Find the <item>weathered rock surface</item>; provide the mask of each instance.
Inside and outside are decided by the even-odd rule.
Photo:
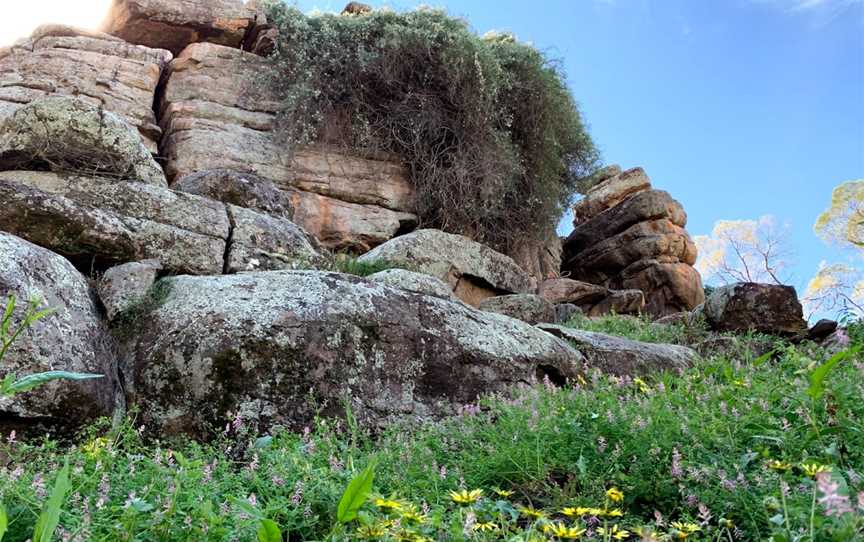
[[[818,322],[808,329],[807,334],[807,339],[815,341],[823,341],[836,332],[838,328],[838,322],[826,319],[820,319]]]
[[[153,109],[154,95],[163,69],[173,57],[168,51],[132,45],[107,34],[86,31],[58,25],[47,25],[38,28],[29,39],[20,41],[14,46],[0,49],[0,119],[10,116],[23,105],[51,96],[74,96],[119,116],[138,130],[149,150],[155,153],[162,132],[156,121]]]
[[[264,60],[253,54],[208,43],[198,43],[189,46],[171,63],[161,107],[161,122],[166,134],[163,144],[168,177],[182,185],[186,177],[195,173],[219,168],[253,173],[273,182],[278,190],[283,191],[295,210],[294,221],[317,237],[326,248],[364,252],[400,233],[416,228],[417,218],[413,213],[414,191],[403,166],[390,157],[362,158],[320,148],[301,149],[291,155],[287,153],[272,132],[278,102],[250,83],[259,79],[261,71],[270,69]]]
[[[264,16],[256,7],[255,3],[241,0],[114,0],[102,29],[131,43],[169,50],[176,54],[193,42],[211,42],[237,48],[241,46],[247,33],[254,25],[263,23]]]
[[[242,271],[263,270],[294,269],[301,266],[305,267],[322,263],[324,259],[320,251],[320,246],[317,240],[293,222],[232,205],[227,205],[228,215],[232,225],[231,236],[229,240],[225,271],[230,273]]]
[[[583,314],[583,311],[576,305],[569,303],[561,303],[553,306],[555,311],[555,323],[565,324],[575,317]]]
[[[509,295],[492,297],[482,301],[478,308],[483,311],[501,314],[534,325],[540,323],[556,323],[556,315],[554,306],[541,297],[533,294],[513,294]]]
[[[807,330],[807,325],[803,317],[803,310],[793,287],[767,284],[749,283],[738,283],[714,289],[703,305],[694,310],[694,315],[702,316],[711,328],[718,331],[746,331],[750,330],[777,335],[794,335]]]
[[[437,278],[427,274],[415,272],[403,269],[394,268],[378,272],[368,276],[368,279],[386,286],[397,288],[411,292],[440,297],[447,299],[456,299],[449,285]]]
[[[642,290],[609,290],[609,295],[599,302],[584,311],[587,316],[594,317],[611,314],[626,315],[637,315],[642,313],[645,306],[645,299]]]
[[[405,263],[411,268],[438,278],[450,285],[457,297],[472,306],[477,306],[486,298],[509,293],[529,293],[532,288],[530,277],[510,258],[468,238],[431,229],[423,229],[398,237],[361,256],[359,262],[389,261]]]
[[[598,368],[607,373],[622,376],[634,376],[669,371],[677,371],[687,368],[698,359],[698,355],[694,350],[682,346],[639,342],[615,336],[569,328],[555,325],[541,324],[539,328],[558,337],[568,340],[584,355],[589,366]]]
[[[460,303],[390,288],[362,278],[332,273],[283,271],[212,277],[166,277],[167,299],[142,320],[142,327],[130,350],[135,353],[123,369],[129,401],[141,407],[142,422],[159,433],[203,433],[223,422],[229,412],[239,412],[266,425],[302,426],[316,414],[315,405],[322,405],[325,414],[341,411],[344,398],[351,398],[353,413],[362,421],[379,421],[395,416],[438,416],[476,399],[479,394],[506,390],[515,385],[528,384],[547,374],[555,381],[575,376],[583,358],[563,342],[528,325],[506,317],[476,311]]]
[[[46,172],[0,171],[0,198],[4,203],[0,208],[0,228],[48,248],[71,259],[83,268],[104,268],[123,263],[148,259],[159,259],[168,271],[198,274],[221,273],[230,224],[223,204],[202,198],[140,183],[107,182],[103,179],[72,177]]]
[[[219,169],[204,171],[185,176],[171,187],[176,190],[198,195],[226,203],[259,211],[280,218],[292,220],[294,213],[292,202],[289,194],[278,189],[272,181],[250,173],[243,173],[230,170]]]
[[[562,249],[562,240],[552,231],[545,240],[534,240],[526,239],[521,241],[508,253],[521,268],[526,271],[537,285],[548,279],[558,277],[560,273]]]
[[[59,370],[107,375],[104,379],[76,382],[53,382],[34,391],[11,398],[0,398],[0,428],[40,422],[58,423],[69,429],[108,413],[114,405],[115,374],[106,347],[106,337],[95,302],[92,298],[86,279],[65,259],[47,250],[7,233],[0,232],[0,296],[4,304],[9,294],[17,297],[18,307],[12,319],[12,330],[19,327],[29,300],[38,299],[40,308],[53,308],[54,312],[38,321],[22,333],[6,354],[0,372],[0,378],[11,372],[19,377],[41,372]]]
[[[556,278],[544,281],[539,288],[539,295],[552,304],[571,303],[578,306],[582,312],[589,316],[602,316],[610,313],[621,314],[640,314],[646,305],[642,290],[611,290],[605,287],[566,278]]]
[[[133,262],[113,267],[105,272],[97,284],[97,290],[99,297],[105,308],[106,316],[111,320],[137,303],[145,297],[155,282],[162,266],[158,260],[146,260],[139,262]]]
[[[0,123],[0,169],[31,169],[36,166],[45,166],[56,171],[73,171],[86,174],[111,177],[167,187],[167,182],[161,168],[153,158],[136,130],[114,113],[73,97],[50,97],[34,101],[20,108]]]
[[[84,267],[105,268],[119,264],[148,259],[158,259],[166,270],[176,273],[213,274],[253,269],[289,269],[296,260],[315,261],[320,257],[316,242],[301,229],[289,221],[233,206],[201,197],[141,183],[108,182],[104,179],[68,176],[45,172],[0,171],[0,195],[5,204],[0,207],[0,229],[13,233],[70,258]]]
[[[606,172],[608,176],[600,179],[574,207],[574,222],[583,222],[610,208],[614,207],[628,197],[637,193],[646,191],[651,189],[651,184],[649,179],[642,168],[634,168],[623,172],[616,166],[612,166],[616,169],[611,169]]]
[[[666,192],[652,189],[644,170],[637,168],[622,173],[612,170],[610,175],[593,187],[574,209],[574,230],[564,243],[562,270],[568,272],[572,278],[618,290],[641,289],[645,296],[645,311],[655,316],[690,310],[704,300],[701,278],[693,267],[697,254],[695,245],[684,228],[687,218],[682,206]]]

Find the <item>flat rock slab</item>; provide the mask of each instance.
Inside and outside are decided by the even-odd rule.
[[[159,260],[167,272],[201,274],[273,269],[286,269],[317,262],[322,258],[317,242],[301,228],[290,221],[194,195],[142,183],[111,182],[104,179],[60,175],[46,172],[0,171],[0,196],[5,203],[0,209],[0,229],[13,233],[70,258],[85,267],[105,268],[119,264],[149,259]]]
[[[601,333],[586,331],[556,325],[542,324],[537,327],[560,338],[570,341],[585,357],[587,364],[591,367],[595,367],[606,373],[621,376],[638,376],[667,371],[679,371],[691,366],[698,358],[697,352],[689,348],[681,346],[640,342]]]
[[[266,427],[279,424],[297,428],[311,421],[320,406],[325,414],[340,414],[344,400],[351,400],[353,412],[361,421],[378,422],[395,417],[424,417],[448,414],[485,393],[503,392],[515,385],[528,385],[549,373],[553,379],[573,378],[581,367],[582,357],[564,342],[529,325],[502,316],[476,311],[460,303],[404,291],[351,275],[306,271],[278,271],[211,277],[178,276],[161,279],[166,299],[141,319],[140,331],[127,347],[132,354],[123,367],[129,401],[141,408],[143,424],[159,433],[207,433],[223,424],[230,412],[241,413]]]
[[[114,0],[102,29],[106,32],[131,43],[169,50],[177,54],[190,44],[197,42],[211,42],[240,48],[247,33],[256,23],[263,22],[263,14],[250,3],[239,0]]]
[[[509,295],[492,297],[481,302],[478,308],[484,311],[500,314],[531,324],[546,323],[556,323],[555,307],[550,303],[541,297],[533,294],[513,294]]]

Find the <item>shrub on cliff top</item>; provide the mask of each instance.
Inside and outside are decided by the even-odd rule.
[[[266,88],[276,93],[282,103],[277,130],[289,149],[315,141],[345,145],[361,151],[395,153],[407,164],[418,193],[417,210],[423,225],[463,234],[505,251],[523,237],[535,238],[552,228],[575,193],[577,181],[592,172],[599,158],[559,65],[531,46],[504,34],[475,35],[466,23],[437,10],[423,8],[403,13],[383,10],[357,16],[326,14],[307,15],[276,0],[269,5],[269,16],[280,32]]]

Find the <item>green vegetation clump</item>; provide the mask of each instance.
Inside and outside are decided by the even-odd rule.
[[[519,43],[509,34],[476,35],[465,22],[437,10],[424,8],[403,13],[384,10],[353,16],[329,14],[306,15],[280,1],[270,1],[268,17],[280,31],[273,66],[263,86],[282,100],[276,128],[289,150],[313,142],[341,144],[362,152],[396,154],[406,163],[417,192],[416,209],[423,226],[463,234],[503,251],[522,240],[540,238],[555,224],[576,191],[577,181],[594,171],[599,157],[558,64],[530,45]]]
[[[76,446],[62,447],[55,442],[26,443],[7,437],[0,444],[0,457],[8,458],[0,469],[0,498],[8,511],[7,542],[29,538],[55,478],[67,479],[72,488],[59,516],[58,533],[66,540],[197,540],[371,540],[526,541],[530,540],[851,541],[864,537],[864,362],[854,341],[836,357],[812,344],[777,343],[774,353],[756,358],[746,348],[706,359],[679,374],[659,374],[640,379],[615,378],[592,371],[563,389],[546,382],[511,396],[493,396],[463,407],[458,417],[417,427],[390,426],[381,433],[358,428],[349,414],[346,420],[322,420],[300,434],[278,431],[262,437],[239,415],[228,421],[223,434],[212,443],[146,441],[131,415],[123,429],[111,430],[108,422],[91,428]],[[599,331],[620,330],[635,325],[618,317],[597,325]]]

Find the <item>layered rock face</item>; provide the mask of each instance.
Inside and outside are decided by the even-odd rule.
[[[659,316],[692,309],[704,300],[701,278],[693,267],[697,255],[695,245],[684,228],[687,218],[682,206],[666,192],[652,189],[649,180],[642,170],[638,168],[609,177],[593,187],[574,209],[574,230],[565,241],[562,270],[569,272],[571,278],[615,289],[640,290],[645,294],[645,311],[652,315]]]
[[[417,216],[412,214],[414,191],[403,167],[395,160],[354,157],[322,148],[302,149],[289,156],[272,132],[277,102],[249,86],[262,70],[269,69],[264,59],[253,54],[210,43],[197,43],[189,46],[171,63],[166,75],[167,81],[160,109],[160,117],[165,133],[162,149],[169,178],[182,186],[188,176],[216,169],[254,174],[275,186],[277,196],[290,201],[295,221],[314,235],[329,249],[364,252],[417,225]]]
[[[155,92],[163,69],[173,57],[169,51],[133,45],[108,34],[84,31],[60,25],[49,25],[38,28],[30,38],[7,48],[0,48],[0,119],[10,116],[19,108],[31,102],[50,96],[72,96],[112,112],[137,128],[149,150],[155,153],[162,135],[152,107]]]

